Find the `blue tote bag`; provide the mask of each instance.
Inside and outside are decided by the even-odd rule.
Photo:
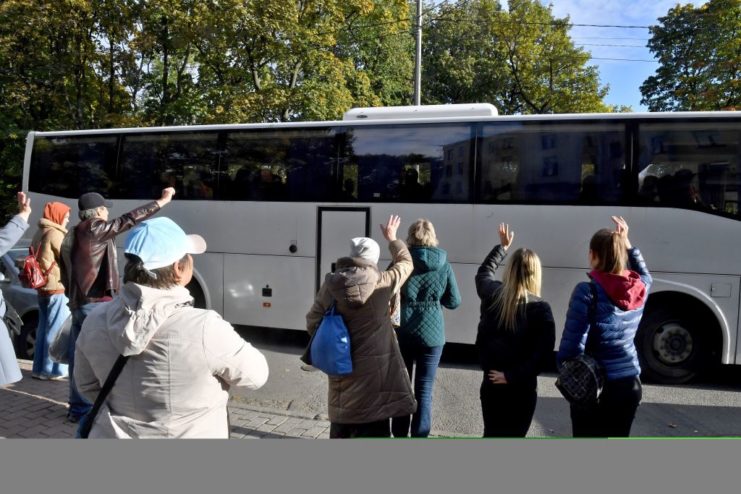
[[[313,335],[310,342],[307,363],[331,376],[343,376],[352,373],[353,369],[351,355],[350,336],[341,315],[335,312],[335,302],[325,313],[319,326]]]

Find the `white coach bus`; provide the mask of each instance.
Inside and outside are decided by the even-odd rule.
[[[414,219],[428,217],[435,225],[443,248],[447,250],[462,292],[462,306],[446,313],[447,340],[473,344],[480,315],[474,280],[476,269],[497,240],[497,224],[507,221],[516,232],[515,246],[528,246],[540,255],[543,265],[543,295],[552,305],[558,328],[562,328],[570,293],[577,282],[586,279],[588,241],[595,230],[611,226],[610,215],[622,215],[629,221],[632,242],[642,250],[655,280],[637,339],[644,377],[664,383],[683,383],[713,364],[740,364],[739,321],[741,266],[741,174],[741,113],[727,112],[498,116],[495,108],[486,104],[362,109],[349,110],[342,121],[35,132],[28,134],[22,187],[33,195],[35,221],[47,200],[68,202],[76,215],[76,198],[86,191],[97,191],[114,201],[113,216],[159,196],[162,187],[173,185],[178,193],[163,212],[189,231],[202,234],[208,240],[209,252],[198,257],[191,291],[199,305],[214,309],[234,325],[301,330],[318,285],[338,257],[348,254],[350,237],[370,235],[384,245],[378,226],[393,212],[402,215],[401,238]]]

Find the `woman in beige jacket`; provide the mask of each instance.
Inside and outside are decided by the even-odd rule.
[[[70,207],[60,202],[49,202],[44,206],[43,215],[38,224],[39,228],[34,237],[31,244],[37,254],[37,261],[40,267],[47,275],[47,282],[44,286],[37,288],[39,311],[38,323],[32,370],[32,378],[46,380],[50,379],[55,380],[67,377],[69,366],[52,361],[49,356],[49,347],[70,313],[64,287],[61,280],[59,264],[61,244],[67,232],[66,227],[69,221]]]
[[[268,379],[268,366],[264,355],[239,336],[215,311],[193,308],[193,299],[185,287],[192,278],[193,262],[191,255],[205,252],[205,240],[197,235],[187,235],[170,218],[160,217],[139,223],[127,236],[124,249],[127,260],[122,291],[111,301],[99,304],[85,319],[76,345],[74,376],[80,392],[90,402],[94,402],[119,354],[129,357],[93,423],[89,438],[229,438],[227,405],[230,386],[257,390]]]
[[[392,215],[386,225],[380,225],[384,236],[389,243],[393,264],[388,271],[380,271],[377,266],[380,250],[378,244],[370,238],[360,237],[351,240],[351,255],[337,260],[336,271],[327,275],[307,316],[307,331],[313,335],[327,309],[335,302],[337,312],[341,314],[350,334],[353,370],[350,375],[339,377],[329,376],[328,409],[330,424],[330,438],[369,437],[390,437],[390,417],[409,415],[415,411],[416,405],[408,373],[404,365],[389,315],[389,300],[413,271],[412,259],[404,242],[395,238],[401,219]]]

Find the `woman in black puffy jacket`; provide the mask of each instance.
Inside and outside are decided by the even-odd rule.
[[[480,392],[485,437],[524,437],[527,433],[533,417],[537,399],[537,377],[555,346],[555,324],[549,304],[540,298],[541,276],[541,265],[538,256],[531,250],[520,248],[513,253],[507,263],[502,281],[495,280],[495,272],[502,262],[515,235],[505,223],[499,226],[500,243],[487,256],[476,275],[477,292],[481,300],[481,315],[476,342],[481,365],[484,372]]]

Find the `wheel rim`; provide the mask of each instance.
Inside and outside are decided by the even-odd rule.
[[[667,365],[676,365],[686,361],[690,358],[694,348],[694,342],[691,333],[684,327],[677,323],[668,323],[659,327],[654,335],[652,347],[655,355],[661,362]]]

